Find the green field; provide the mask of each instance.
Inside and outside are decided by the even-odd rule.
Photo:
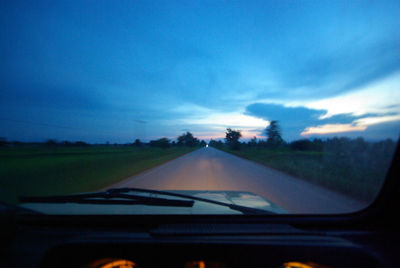
[[[65,194],[97,190],[170,160],[196,149],[185,147],[173,147],[165,149],[151,147],[113,146],[64,147],[60,146],[56,147],[33,146],[0,147],[0,200],[13,203],[18,203],[18,196],[25,195],[42,195]]]
[[[392,154],[388,153],[377,154],[360,154],[354,153],[346,155],[329,152],[295,151],[288,149],[278,150],[274,150],[262,148],[242,148],[239,150],[230,150],[223,146],[222,150],[259,163],[318,185],[322,186],[349,196],[362,201],[371,202],[376,196],[380,189],[391,161]]]

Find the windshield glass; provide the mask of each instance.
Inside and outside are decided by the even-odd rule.
[[[353,212],[365,208],[375,199],[383,183],[398,141],[400,126],[400,1],[84,1],[3,1],[0,6],[0,46],[1,58],[0,81],[0,200],[49,214],[242,214],[264,213],[324,214]]]

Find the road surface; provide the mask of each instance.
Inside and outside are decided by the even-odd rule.
[[[260,195],[292,213],[339,213],[352,212],[364,208],[364,204],[327,189],[314,185],[305,181],[256,163],[213,148],[209,147],[197,150],[176,159],[110,186],[107,188],[122,187],[133,187],[160,190],[226,190],[247,191]]]

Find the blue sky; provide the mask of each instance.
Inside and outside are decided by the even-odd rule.
[[[0,52],[1,57],[0,82],[0,136],[10,140],[41,141],[50,138],[61,140],[84,140],[90,142],[130,142],[137,138],[146,140],[164,137],[175,138],[186,130],[203,139],[223,137],[227,126],[241,130],[245,138],[255,136],[263,138],[262,132],[271,120],[280,120],[284,139],[291,140],[305,137],[360,136],[370,139],[399,138],[400,124],[400,1],[154,1],[10,1],[0,4]]]

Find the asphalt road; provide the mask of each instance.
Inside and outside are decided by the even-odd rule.
[[[364,204],[337,193],[259,164],[210,147],[197,150],[159,166],[110,186],[109,188],[120,187],[133,187],[160,190],[231,190],[252,192],[261,196],[292,213],[341,213],[352,212],[364,208]]]

